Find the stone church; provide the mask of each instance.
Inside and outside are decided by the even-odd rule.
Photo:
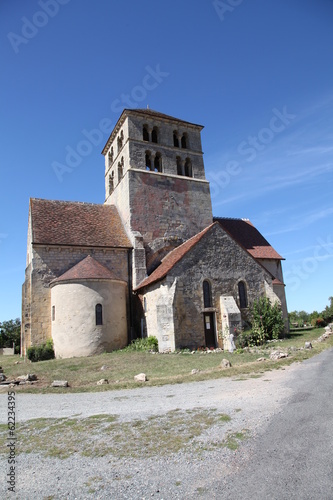
[[[125,347],[134,337],[157,336],[161,353],[181,348],[227,347],[230,333],[247,323],[250,304],[260,296],[266,296],[281,305],[287,328],[287,310],[281,263],[282,258],[252,224],[249,220],[213,217],[209,183],[205,176],[201,138],[202,126],[147,109],[124,109],[102,152],[105,158],[105,203],[101,204],[30,199],[28,228],[27,261],[22,297],[22,354],[30,346],[44,343],[52,337],[57,357],[88,356]]]

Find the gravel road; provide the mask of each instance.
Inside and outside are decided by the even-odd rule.
[[[223,379],[159,387],[143,387],[136,389],[94,393],[41,395],[33,394],[16,394],[17,412],[16,417],[18,422],[39,418],[60,418],[76,416],[83,418],[98,414],[117,415],[120,423],[143,419],[153,415],[160,417],[173,410],[214,409],[232,418],[222,429],[226,436],[246,428],[250,437],[242,443],[235,452],[225,447],[199,454],[191,453],[191,449],[181,451],[169,456],[156,455],[148,458],[116,458],[109,455],[92,459],[75,453],[64,459],[43,457],[39,452],[18,455],[16,467],[17,474],[16,494],[6,492],[5,472],[8,468],[7,457],[2,455],[2,498],[33,499],[144,499],[153,498],[161,500],[203,498],[249,498],[254,499],[253,493],[248,497],[244,491],[237,497],[237,485],[243,472],[249,464],[258,443],[274,419],[279,417],[300,388],[299,384],[308,380],[309,373],[333,354],[332,349],[301,364],[294,364],[283,369],[263,373],[261,378],[250,378],[243,380]],[[7,423],[7,393],[0,395],[0,423]],[[280,498],[268,495],[257,498]],[[19,451],[19,434],[17,447]]]

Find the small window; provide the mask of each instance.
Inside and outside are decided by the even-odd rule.
[[[55,321],[55,306],[52,306],[52,321]]]
[[[118,183],[119,183],[123,176],[123,172],[124,160],[122,156],[120,163],[119,161],[118,166]]]
[[[209,281],[205,280],[203,282],[203,291],[204,307],[207,308],[212,307],[212,306],[211,285],[210,285]]]
[[[118,137],[117,141],[118,153],[119,153],[123,146],[124,135],[122,130],[120,134]]]
[[[111,149],[108,154],[108,165],[110,168],[113,162],[113,147],[111,147]]]
[[[103,325],[102,310],[102,306],[101,304],[97,304],[95,308],[96,324],[97,325]]]
[[[182,163],[180,157],[177,157],[177,175],[183,175]]]
[[[192,166],[191,161],[188,157],[185,162],[185,176],[192,177]]]
[[[245,284],[242,280],[238,284],[239,299],[240,307],[241,308],[247,308],[248,304],[247,303],[247,296]]]
[[[161,157],[160,153],[158,153],[155,155],[154,162],[154,171],[157,172],[162,172]]]
[[[187,135],[185,134],[183,134],[181,140],[181,147],[184,149],[188,148],[187,147]]]
[[[173,134],[173,139],[174,147],[179,147],[179,140],[177,131],[174,131]]]
[[[145,296],[144,299],[144,312],[147,312],[147,300]]]
[[[154,143],[158,143],[158,132],[157,127],[154,127],[152,131],[152,142]]]
[[[146,125],[144,125],[143,128],[143,140],[145,141],[149,141],[149,134],[148,129]]]
[[[151,155],[149,151],[148,150],[145,154],[145,164],[146,170],[151,170]]]
[[[114,172],[111,172],[111,175],[109,175],[109,195],[113,192],[114,188]]]

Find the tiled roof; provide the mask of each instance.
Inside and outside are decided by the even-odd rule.
[[[117,210],[115,206],[75,202],[71,202],[37,199],[31,199],[30,203],[32,226],[32,243],[36,244],[78,246],[105,247],[114,247],[131,248],[131,244],[126,234]]]
[[[214,217],[214,221],[217,221],[226,232],[227,232],[256,259],[276,259],[283,260],[283,257],[281,257],[249,220],[229,218]]]
[[[148,109],[124,109],[121,114],[105,145],[102,151],[102,154],[105,155],[115,137],[118,133],[126,117],[131,114],[137,114],[148,117],[165,119],[184,124],[189,125],[203,129],[205,126],[197,124],[180,119],[171,116],[154,110]]]
[[[207,227],[202,231],[191,238],[184,243],[173,250],[168,254],[164,258],[159,266],[145,279],[140,283],[136,290],[140,289],[164,278],[173,267],[194,247],[209,230],[213,227],[214,223]]]
[[[116,279],[112,272],[107,268],[89,255],[67,271],[59,277],[51,281],[50,285],[65,281],[72,281],[90,279]]]

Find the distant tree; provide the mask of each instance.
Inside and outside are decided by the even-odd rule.
[[[11,320],[0,323],[0,347],[12,347],[14,342],[16,348],[16,352],[19,352],[20,341],[21,329],[21,322],[19,318],[14,319],[16,320]]]
[[[326,306],[325,310],[321,314],[324,320],[328,323],[333,321],[333,298],[332,296],[328,299],[330,303],[330,305],[328,306]]]

